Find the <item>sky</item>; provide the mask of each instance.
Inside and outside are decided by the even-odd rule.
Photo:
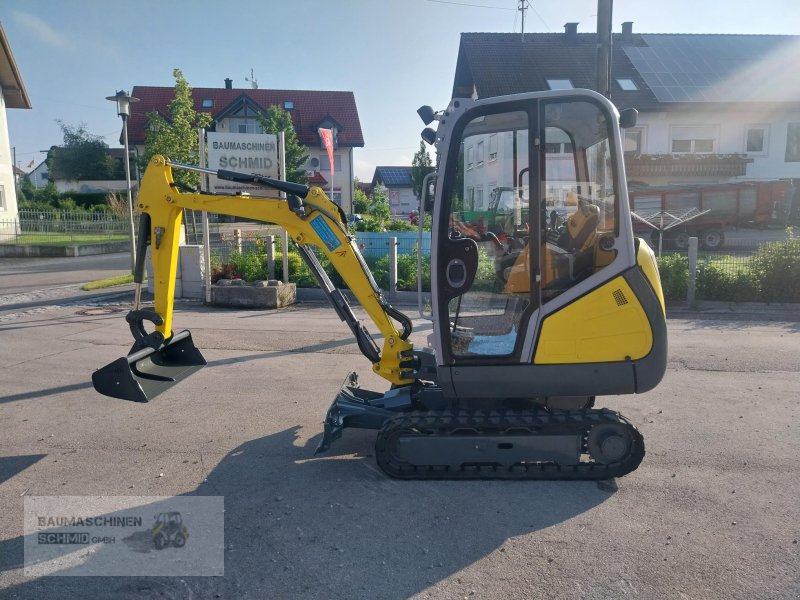
[[[29,163],[39,164],[45,156],[41,151],[64,141],[57,119],[72,127],[84,124],[88,132],[103,137],[110,147],[118,147],[121,124],[113,103],[104,100],[121,88],[129,92],[136,85],[174,87],[173,68],[180,68],[191,87],[223,87],[226,76],[232,79],[234,88],[248,88],[251,69],[260,89],[350,90],[354,93],[366,146],[354,150],[354,173],[361,181],[371,181],[377,165],[409,165],[419,145],[423,125],[415,110],[426,103],[436,110],[446,108],[451,94],[461,32],[520,32],[521,18],[517,0],[236,0],[213,2],[206,0],[134,0],[2,0],[0,17],[33,108],[7,110],[11,146],[15,149],[17,165],[27,172]],[[615,0],[613,8],[613,30],[619,32],[623,21],[633,21],[634,33],[701,33],[800,34],[800,2],[796,0],[706,0]],[[596,31],[597,0],[527,0],[525,32],[561,32],[565,22],[579,22],[578,32]]]

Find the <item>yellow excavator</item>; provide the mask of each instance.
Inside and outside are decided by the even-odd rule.
[[[134,307],[126,317],[135,341],[129,354],[94,372],[92,379],[98,393],[144,403],[206,365],[188,331],[173,332],[173,307],[180,228],[184,209],[203,210],[282,225],[376,373],[390,383],[388,391],[363,390],[351,372],[327,412],[319,452],[326,451],[347,427],[377,429],[376,461],[389,476],[410,479],[540,479],[595,480],[622,476],[636,469],[645,455],[643,437],[619,412],[594,407],[597,396],[642,393],[658,385],[665,371],[667,346],[664,301],[653,251],[632,233],[619,127],[635,124],[635,111],[618,112],[605,97],[588,90],[531,93],[478,100],[454,98],[443,112],[423,106],[418,112],[427,126],[421,136],[438,150],[434,190],[427,207],[432,213],[431,255],[432,347],[418,348],[411,344],[412,320],[387,302],[360,253],[342,210],[321,189],[245,173],[208,170],[153,156],[144,175],[139,196],[140,221]],[[221,179],[260,185],[285,193],[285,199],[210,194],[184,190],[173,180],[173,168],[212,173]],[[506,217],[494,219],[491,232],[465,224],[463,214],[486,209],[493,189],[512,193]],[[320,264],[317,252],[327,256],[383,338],[379,346]],[[146,246],[150,245],[154,276],[154,307],[139,305]]]

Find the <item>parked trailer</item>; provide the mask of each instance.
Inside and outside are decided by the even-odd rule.
[[[662,212],[677,217],[685,215],[694,209],[708,212],[664,232],[664,241],[679,249],[686,249],[690,235],[698,238],[701,246],[709,251],[724,247],[726,229],[746,227],[753,228],[763,228],[770,224],[787,225],[795,212],[797,188],[791,179],[774,181],[683,185],[629,187],[630,208],[639,216],[646,217]],[[650,231],[657,243],[659,232],[634,221],[634,230],[640,233]]]

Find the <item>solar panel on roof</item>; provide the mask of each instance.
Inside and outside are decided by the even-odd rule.
[[[797,92],[781,82],[780,73],[790,71],[800,48],[800,36],[754,36],[742,35],[728,36],[706,35],[653,35],[643,34],[642,39],[647,43],[646,47],[623,47],[624,52],[660,102],[696,102],[709,101],[724,102],[747,101],[796,101]]]

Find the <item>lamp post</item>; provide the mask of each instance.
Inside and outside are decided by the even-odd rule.
[[[130,113],[130,104],[140,101],[139,99],[128,95],[124,90],[120,90],[113,96],[106,97],[107,100],[116,102],[118,115],[122,118],[123,126],[123,136],[125,157],[124,162],[128,205],[129,209],[131,254],[131,273],[135,272],[136,256],[135,231],[134,227],[133,208],[130,171],[130,166],[129,162],[130,158],[128,143],[127,120]]]

